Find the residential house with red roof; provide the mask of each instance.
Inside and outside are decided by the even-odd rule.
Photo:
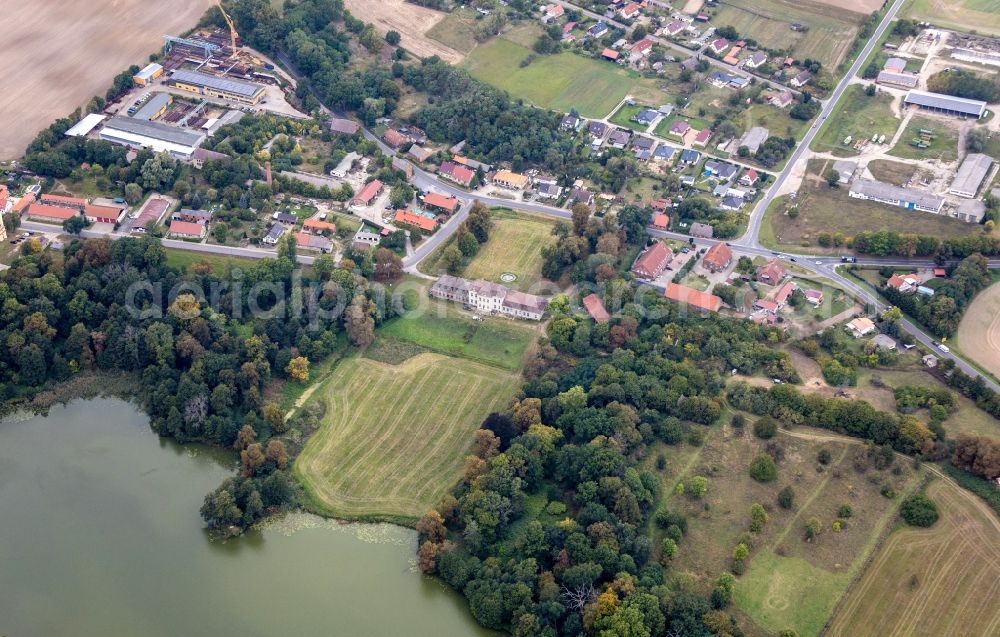
[[[474,171],[451,161],[445,161],[439,166],[438,174],[447,179],[465,187],[469,187],[475,175]]]
[[[610,319],[610,315],[606,309],[601,299],[596,293],[593,293],[582,299],[582,302],[589,315],[598,323],[607,323]]]
[[[711,272],[719,272],[725,270],[732,263],[733,253],[730,247],[723,242],[719,242],[711,246],[702,259],[703,266]]]
[[[308,219],[303,222],[303,230],[318,235],[330,232],[335,232],[336,228],[335,224],[317,219]]]
[[[894,274],[888,280],[886,285],[902,293],[908,293],[915,292],[921,284],[921,279],[915,274],[898,275]]]
[[[396,224],[413,226],[427,232],[435,230],[438,224],[436,219],[432,219],[426,216],[403,210],[398,210],[395,215],[394,220]]]
[[[757,269],[756,274],[757,281],[770,285],[776,285],[785,275],[785,270],[777,259],[772,259],[765,264]]]
[[[424,204],[431,207],[437,208],[451,214],[457,210],[460,204],[456,198],[443,195],[437,193],[431,192],[424,196]]]
[[[632,274],[638,279],[650,281],[657,278],[664,270],[672,255],[672,252],[666,244],[657,240],[654,244],[648,247],[638,256],[631,269]]]
[[[169,229],[169,233],[171,236],[188,239],[189,238],[202,239],[206,236],[207,230],[207,225],[177,220],[173,220],[170,224]]]
[[[383,139],[385,143],[394,149],[398,149],[410,140],[407,137],[394,129],[387,129],[383,135]]]

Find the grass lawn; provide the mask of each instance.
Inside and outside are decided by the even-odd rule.
[[[923,21],[928,21],[938,26],[954,28],[961,31],[985,34],[1000,35],[1000,0],[911,0],[902,10],[901,15]]]
[[[175,248],[164,248],[167,265],[186,272],[191,265],[202,263],[206,263],[210,266],[213,273],[218,276],[225,275],[230,267],[241,267],[246,268],[258,260],[253,259],[179,249]]]
[[[656,104],[666,101],[666,94],[659,89],[657,80],[644,79],[638,73],[626,70],[611,63],[566,52],[539,57],[526,67],[519,66],[531,53],[530,49],[503,38],[497,38],[476,48],[463,62],[463,66],[474,76],[509,92],[512,96],[522,98],[540,107],[565,112],[575,108],[584,117],[605,117],[628,94],[641,101]]]
[[[762,126],[768,128],[771,134],[775,136],[800,138],[810,124],[808,121],[801,120],[790,117],[788,109],[780,109],[767,104],[753,104],[743,112],[743,128],[744,132],[755,126]]]
[[[479,14],[473,9],[464,7],[450,12],[441,20],[427,31],[425,35],[461,53],[469,53],[478,45],[475,36],[476,18]]]
[[[898,157],[912,159],[940,159],[948,162],[957,160],[959,135],[957,130],[941,120],[913,116],[896,145],[888,154]],[[918,131],[921,129],[933,130],[936,136],[930,143],[928,148],[922,149],[912,146],[909,142],[918,137]]]
[[[537,333],[531,326],[508,319],[487,317],[482,320],[475,320],[456,304],[429,298],[427,291],[430,281],[407,279],[406,284],[409,298],[408,307],[416,308],[404,316],[392,319],[381,325],[377,331],[377,337],[386,336],[415,344],[434,352],[466,358],[512,371],[519,370],[528,347],[537,339]]]
[[[678,121],[685,121],[693,128],[700,131],[710,127],[710,122],[704,119],[696,117],[691,117],[681,114],[674,114],[662,120],[657,125],[654,131],[655,134],[666,139],[674,141],[676,143],[680,143],[679,138],[675,135],[670,134],[670,129],[673,124]]]
[[[893,114],[890,106],[893,99],[887,94],[881,93],[871,97],[866,95],[861,85],[852,85],[846,91],[829,118],[823,125],[810,147],[817,152],[833,152],[839,156],[851,156],[859,154],[851,146],[843,143],[845,137],[852,136],[854,140],[866,137],[870,139],[874,134],[885,134],[889,140],[898,128],[899,121]]]
[[[796,200],[785,197],[777,198],[766,214],[761,233],[761,243],[772,249],[789,249],[793,247],[806,247],[819,252],[834,254],[843,252],[844,248],[815,248],[818,234],[840,232],[848,238],[859,232],[878,229],[935,236],[944,239],[982,233],[981,225],[967,223],[948,217],[904,209],[849,197],[846,188],[831,188],[819,176],[827,170],[827,160],[810,160],[808,172]],[[791,205],[798,205],[799,215],[794,219],[785,214]]]
[[[870,566],[844,599],[827,632],[832,637],[848,637],[858,635],[982,635],[993,634],[1000,623],[1000,598],[997,594],[997,584],[1000,580],[1000,535],[995,518],[974,496],[952,483],[938,479],[927,488],[927,494],[939,506],[940,518],[933,527],[926,529],[904,526],[894,532],[876,553]]]
[[[868,165],[868,169],[876,179],[899,186],[903,185],[909,181],[917,171],[916,167],[910,164],[888,160],[873,160]]]
[[[631,119],[646,107],[638,104],[634,105],[623,104],[621,108],[617,110],[610,119],[610,122],[619,126],[643,132],[649,127],[647,125],[639,124]]]
[[[513,395],[519,376],[473,362],[425,352],[395,367],[359,357],[342,361],[315,395],[328,401],[328,410],[320,427],[297,458],[294,469],[316,506],[331,515],[348,518],[412,521],[437,504],[460,477],[463,461],[472,446],[474,432],[487,413],[502,406]]]
[[[494,211],[494,222],[489,241],[480,247],[479,251],[466,267],[463,276],[472,279],[483,279],[503,283],[508,286],[525,291],[534,286],[542,279],[541,270],[543,261],[541,251],[544,246],[555,242],[551,232],[554,224],[547,219],[504,211]],[[514,282],[501,281],[501,276],[505,273],[515,274],[517,278]]]

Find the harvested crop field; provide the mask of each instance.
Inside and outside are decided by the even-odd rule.
[[[462,53],[442,43],[427,36],[428,32],[446,17],[445,13],[423,7],[401,0],[379,0],[375,2],[368,0],[345,0],[345,6],[354,16],[366,22],[372,23],[380,33],[384,34],[391,30],[397,31],[402,37],[400,45],[418,57],[429,57],[435,55],[450,63],[459,63],[463,57]]]
[[[878,552],[863,576],[845,597],[826,634],[831,636],[878,635],[885,637],[945,635],[996,635],[1000,629],[1000,525],[987,507],[974,496],[949,481],[937,480],[928,487],[927,493],[939,506],[940,520],[930,529],[907,527],[892,534]]]
[[[968,308],[960,323],[958,333],[958,343],[963,353],[996,376],[1000,376],[1000,284],[994,284],[976,296]]]
[[[4,8],[4,22],[8,26],[0,53],[0,77],[6,78],[6,89],[0,100],[0,121],[5,122],[0,135],[0,160],[19,157],[39,130],[85,104],[95,94],[103,97],[114,76],[132,64],[142,64],[162,46],[162,34],[182,32],[194,26],[207,8],[215,3],[211,0],[178,0],[170,2],[153,3],[136,0],[96,0],[89,2],[63,2],[56,0],[38,0],[31,2],[7,2]]]
[[[901,16],[927,21],[937,26],[949,27],[962,31],[969,31],[985,34],[1000,35],[1000,0],[913,0],[903,9]]]
[[[778,49],[790,48],[795,58],[811,58],[820,60],[828,67],[836,67],[850,47],[864,18],[882,4],[877,0],[866,0],[859,2],[852,0],[806,1],[778,0],[728,0],[720,3],[712,23],[734,27],[742,34],[751,36],[766,47]],[[795,23],[808,27],[807,31],[791,29]]]
[[[338,517],[413,520],[432,508],[460,478],[464,459],[472,447],[474,432],[487,414],[501,407],[514,394],[518,375],[473,362],[424,352],[396,366],[356,357],[341,362],[324,386],[315,393],[329,402],[321,427],[309,441],[295,463],[295,472],[319,507]]]

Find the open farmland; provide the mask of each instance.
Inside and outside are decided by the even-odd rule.
[[[541,253],[542,247],[555,241],[551,234],[553,224],[542,218],[510,213],[506,214],[494,212],[494,222],[489,241],[480,247],[479,251],[466,268],[463,276],[470,279],[483,279],[498,282],[523,291],[528,291],[542,279],[541,270],[543,260]],[[501,281],[501,275],[506,273],[514,274],[517,278],[514,282]]]
[[[1000,376],[1000,284],[994,284],[976,296],[963,317],[958,330],[958,343],[963,353],[995,376]]]
[[[940,520],[930,529],[906,527],[893,533],[880,549],[864,575],[846,596],[826,633],[832,637],[845,637],[864,634],[888,637],[947,635],[996,635],[1000,630],[1000,525],[987,507],[973,496],[950,481],[937,480],[928,487],[927,494],[939,505]]]
[[[5,36],[0,59],[0,76],[6,79],[6,89],[0,99],[0,120],[5,124],[0,135],[0,160],[19,157],[39,130],[85,104],[94,95],[104,95],[114,76],[132,64],[143,64],[150,54],[162,47],[162,34],[182,32],[194,26],[207,8],[215,3],[211,0],[178,0],[171,2],[151,3],[138,0],[96,0],[89,2],[12,2],[4,3]]]
[[[713,24],[733,26],[741,34],[753,38],[766,47],[777,49],[790,48],[793,57],[818,59],[828,68],[836,67],[847,52],[857,34],[860,23],[881,4],[875,0],[826,2],[780,0],[729,0],[720,3],[713,20]],[[790,26],[797,23],[807,26],[809,31],[793,31]]]
[[[375,2],[368,0],[345,0],[345,7],[357,18],[372,23],[381,35],[393,29],[402,35],[400,45],[420,58],[436,55],[449,63],[459,63],[463,57],[462,52],[428,36],[428,32],[446,17],[445,13],[413,4],[402,0],[379,0]]]
[[[544,108],[567,112],[575,107],[582,116],[595,118],[606,117],[627,94],[642,103],[659,104],[670,100],[665,92],[659,89],[657,80],[644,79],[637,73],[629,71],[610,63],[570,53],[540,56],[524,68],[519,65],[532,53],[530,49],[504,38],[500,37],[476,48],[467,58],[463,66],[476,78],[494,85],[517,97]]]
[[[735,603],[756,625],[772,633],[793,627],[801,637],[817,635],[892,519],[897,503],[879,494],[882,483],[891,484],[899,493],[915,487],[916,479],[910,467],[901,465],[899,476],[888,469],[877,470],[864,459],[863,445],[817,432],[778,435],[770,442],[781,447],[783,459],[778,462],[778,480],[762,484],[749,477],[747,468],[753,458],[764,451],[765,443],[752,435],[749,425],[741,432],[727,426],[713,432],[694,459],[677,459],[687,467],[680,479],[684,483],[697,474],[708,478],[708,491],[702,499],[672,494],[663,507],[687,515],[688,532],[680,543],[674,566],[707,583],[732,566],[732,552],[750,525],[750,505],[760,503],[769,513],[764,529],[754,536],[746,572],[736,580]],[[787,511],[776,504],[777,492],[788,485],[795,491],[795,505]],[[814,516],[822,522],[822,532],[811,542],[805,542],[803,531],[806,521]],[[832,529],[842,504],[850,504],[854,515],[842,521],[840,533]],[[818,451],[825,448],[833,460],[824,468],[817,460]],[[675,461],[668,456],[668,467]]]
[[[1000,35],[1000,0],[912,0],[901,10],[901,16],[929,22],[934,25],[948,27],[963,31],[969,31],[985,34]]]
[[[513,394],[518,379],[517,375],[473,362],[424,352],[395,367],[359,357],[342,361],[326,383],[314,395],[328,400],[328,410],[320,428],[299,455],[294,468],[318,507],[337,517],[413,520],[434,506],[461,476],[461,466],[472,445],[474,431],[489,412],[502,407]]]

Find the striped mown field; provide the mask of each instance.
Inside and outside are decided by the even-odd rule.
[[[325,385],[315,393],[328,401],[328,409],[320,429],[314,434],[296,461],[295,471],[316,505],[335,517],[412,521],[435,506],[460,477],[464,459],[471,449],[474,432],[487,414],[502,407],[513,396],[519,375],[470,361],[425,352],[394,366],[359,357],[342,361]]]

